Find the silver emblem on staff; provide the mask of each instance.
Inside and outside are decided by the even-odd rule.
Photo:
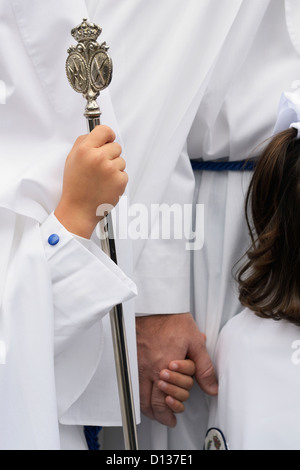
[[[71,86],[77,92],[82,94],[87,101],[84,115],[87,120],[90,133],[100,122],[101,113],[97,102],[100,92],[106,88],[111,82],[113,68],[111,59],[107,52],[109,48],[105,42],[98,44],[97,40],[102,31],[100,27],[83,19],[82,23],[70,32],[78,44],[69,48],[66,64],[66,73]],[[113,308],[110,315],[117,376],[122,417],[123,431],[126,450],[138,450],[135,411],[133,396],[125,326],[124,322],[122,304]],[[104,228],[107,236],[102,242],[102,247],[106,254],[117,264],[117,259],[111,214],[107,214]]]
[[[109,48],[105,42],[98,44],[97,40],[103,30],[100,27],[84,19],[82,23],[71,31],[71,34],[78,43],[76,46],[71,46],[68,50],[69,55],[66,62],[66,72],[70,84],[75,91],[82,94],[87,101],[85,112],[86,119],[99,119],[101,114],[97,101],[101,91],[108,87],[111,81],[113,68],[112,61],[107,51]]]

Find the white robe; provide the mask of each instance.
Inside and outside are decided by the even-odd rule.
[[[278,322],[257,317],[250,310],[246,309],[227,323],[220,335],[216,351],[216,362],[219,379],[219,395],[217,400],[213,399],[210,413],[209,426],[221,429],[230,450],[299,450],[300,442],[298,427],[300,417],[299,400],[300,379],[299,364],[300,328],[285,321]]]
[[[244,219],[243,205],[250,175],[246,173],[196,173],[195,182],[189,166],[189,159],[215,160],[220,159],[240,160],[258,154],[257,146],[272,134],[280,94],[299,76],[300,64],[299,0],[163,0],[159,3],[155,0],[114,0],[113,9],[111,0],[86,0],[93,21],[100,22],[107,32],[115,62],[115,77],[111,88],[113,101],[122,134],[126,144],[128,165],[131,177],[130,189],[133,202],[190,204],[195,183],[194,202],[205,206],[205,242],[202,250],[192,252],[192,292],[189,296],[190,253],[185,250],[185,240],[173,242],[148,240],[135,243],[134,274],[139,290],[137,312],[143,314],[192,312],[200,329],[207,334],[209,351],[212,356],[220,329],[231,317],[242,310],[237,298],[232,269],[248,246],[248,235]],[[140,431],[141,448],[201,449],[207,428],[208,405],[201,391],[195,386],[184,415],[178,418],[177,428],[170,430],[144,418]]]
[[[119,252],[119,261],[125,272],[115,265],[100,249],[100,243],[94,233],[94,241],[86,242],[68,232],[53,215],[61,194],[64,163],[75,140],[79,135],[87,133],[84,115],[85,101],[71,89],[64,74],[68,47],[75,42],[70,34],[71,29],[79,24],[87,14],[85,3],[80,0],[55,0],[49,3],[37,0],[0,0],[1,43],[0,66],[1,93],[0,116],[0,249],[1,253],[0,276],[0,449],[48,450],[61,449],[59,425],[121,425],[121,419],[108,313],[113,305],[123,302],[128,333],[138,420],[139,415],[133,299],[136,294],[136,287],[129,277],[131,256],[129,247]],[[118,131],[108,92],[101,97],[103,122]],[[48,237],[55,232],[61,239],[56,246],[49,246]],[[70,447],[85,446],[80,435]]]

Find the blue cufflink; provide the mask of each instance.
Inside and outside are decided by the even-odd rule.
[[[56,234],[52,234],[48,239],[48,241],[49,245],[54,246],[58,244],[60,240],[59,236]]]

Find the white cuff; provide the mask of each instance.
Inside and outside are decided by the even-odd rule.
[[[93,246],[93,254],[64,228],[52,213],[43,223],[40,227],[46,256],[49,265],[53,289],[54,305],[57,311],[56,320],[56,334],[60,334],[65,338],[70,328],[70,334],[74,329],[78,330],[89,327],[96,321],[100,319],[116,305],[132,298],[136,295],[136,286],[122,271],[119,267],[104,254],[100,248]]]

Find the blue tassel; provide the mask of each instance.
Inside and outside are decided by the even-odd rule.
[[[100,446],[98,438],[99,434],[102,429],[102,427],[92,426],[85,426],[84,429],[85,436],[89,450],[92,451],[98,451],[100,450]]]

